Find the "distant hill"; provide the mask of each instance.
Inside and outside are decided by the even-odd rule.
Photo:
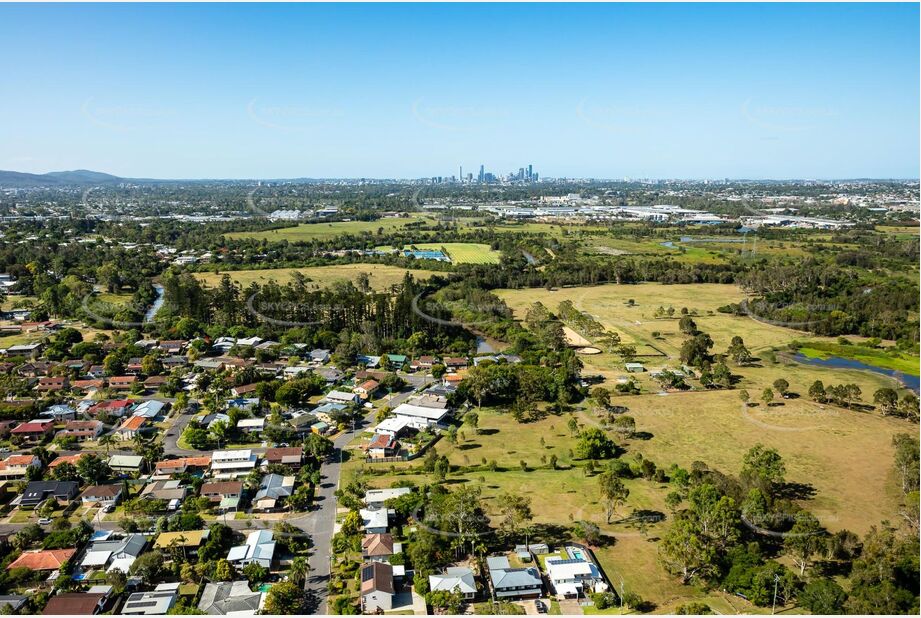
[[[53,172],[42,174],[35,174],[0,170],[0,186],[16,188],[51,186],[102,184],[123,182],[122,178],[109,174],[87,170],[80,170]]]

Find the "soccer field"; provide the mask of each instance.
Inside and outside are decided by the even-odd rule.
[[[493,250],[487,244],[467,243],[414,243],[413,246],[423,250],[443,250],[450,256],[452,263],[456,264],[467,263],[499,263],[500,252]]]

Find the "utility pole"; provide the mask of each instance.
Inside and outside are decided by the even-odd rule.
[[[779,579],[779,575],[775,573],[774,580],[774,590],[772,606],[772,610],[771,614],[774,615],[775,613],[778,585]]]

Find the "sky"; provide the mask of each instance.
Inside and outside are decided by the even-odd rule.
[[[544,176],[612,178],[918,178],[919,170],[919,4],[548,4],[20,5],[0,4],[0,169],[38,173],[83,168],[129,177],[166,178],[424,177],[476,173],[481,164],[496,174],[531,165]]]

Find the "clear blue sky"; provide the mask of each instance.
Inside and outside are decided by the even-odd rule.
[[[919,160],[919,8],[917,4],[680,5],[660,4],[596,5],[513,4],[389,5],[0,5],[0,168],[34,172],[86,168],[125,176],[170,178],[417,177],[475,171],[481,163],[502,174],[530,163],[547,176],[730,178],[918,177]]]

